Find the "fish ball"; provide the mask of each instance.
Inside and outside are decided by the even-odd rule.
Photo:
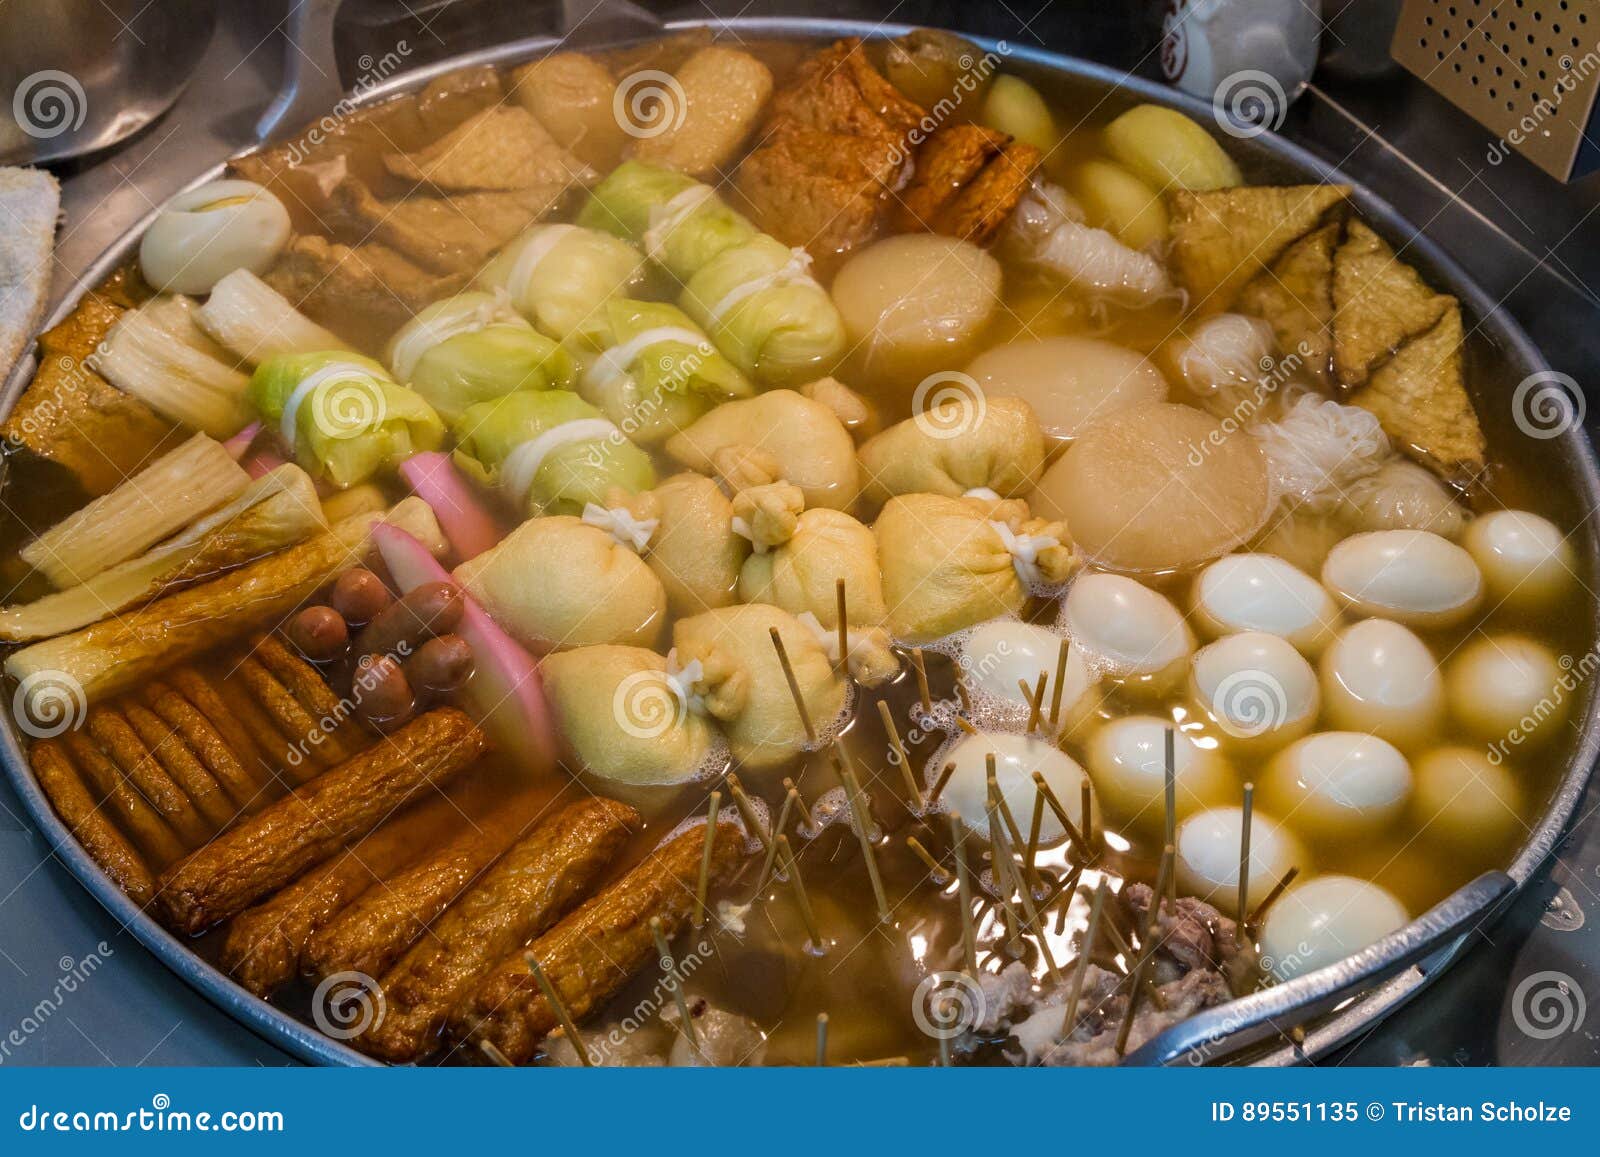
[[[1573,549],[1553,522],[1527,511],[1500,510],[1483,515],[1468,526],[1463,543],[1480,568],[1493,599],[1519,611],[1547,610],[1571,592],[1576,582],[1576,564]]]
[[[1176,607],[1164,596],[1125,576],[1095,573],[1082,575],[1072,584],[1062,605],[1061,625],[1073,640],[1075,650],[1081,649],[1090,667],[1124,683],[1129,690],[1163,693],[1181,678],[1194,647],[1193,635]]]
[[[1399,900],[1380,886],[1349,876],[1327,874],[1289,888],[1274,904],[1265,918],[1261,939],[1262,966],[1282,981],[1340,961],[1405,926],[1410,916]]]
[[[1499,849],[1523,828],[1521,818],[1524,801],[1522,790],[1513,773],[1502,763],[1493,762],[1481,749],[1467,747],[1446,747],[1427,752],[1414,765],[1415,785],[1411,808],[1412,820],[1424,836],[1470,852]]]
[[[1038,516],[1064,521],[1087,560],[1105,569],[1127,572],[1163,571],[1201,564],[1240,546],[1262,527],[1271,509],[1266,460],[1254,439],[1200,411],[1184,405],[1153,402],[1133,406],[1094,422],[1044,474],[1030,504]]]
[[[967,635],[958,660],[963,684],[976,696],[980,708],[985,697],[1022,712],[1028,711],[1028,701],[1023,697],[1019,681],[1034,689],[1042,671],[1047,676],[1043,713],[1048,724],[1063,636],[1042,627],[1014,620],[1000,619],[976,627]],[[1093,708],[1095,678],[1084,659],[1082,649],[1069,647],[1061,695],[1061,725],[1068,728]]]
[[[1196,579],[1190,598],[1194,619],[1203,632],[1214,638],[1243,631],[1259,631],[1283,637],[1305,655],[1314,658],[1325,649],[1338,625],[1339,612],[1332,598],[1318,581],[1283,559],[1270,554],[1246,553],[1226,556],[1209,565]]]
[[[1322,692],[1327,718],[1334,728],[1372,733],[1403,749],[1414,749],[1432,740],[1441,728],[1446,712],[1444,681],[1437,662],[1425,642],[1403,625],[1380,619],[1368,619],[1349,627],[1335,641],[1321,661]]]
[[[1286,639],[1259,631],[1230,635],[1201,649],[1193,658],[1190,681],[1192,695],[1235,747],[1251,750],[1273,750],[1304,735],[1315,723],[1320,703],[1317,675],[1308,662]]]
[[[1160,371],[1144,356],[1110,342],[1090,337],[1060,336],[1007,343],[983,352],[969,364],[966,371],[989,397],[1014,396],[1029,402],[1046,434],[1059,438],[1072,439],[1094,421],[1138,403],[1166,401],[1168,386]]]
[[[1393,619],[1411,626],[1442,627],[1462,621],[1479,605],[1483,595],[1483,578],[1470,553],[1437,534],[1418,530],[1390,530],[1359,533],[1335,545],[1322,566],[1322,583],[1344,604],[1358,613]]]
[[[998,261],[986,251],[965,241],[929,234],[893,236],[862,249],[839,269],[832,286],[832,295],[866,374],[911,386],[937,371],[947,371],[968,361],[999,305],[1002,274]]]
[[[1280,814],[1291,817],[1298,829],[1312,839],[1338,840],[1378,832],[1398,815],[1409,798],[1413,780],[1408,762],[1395,746],[1376,736],[1345,731],[1329,731],[1303,738],[1279,753],[1268,766],[1263,784],[1264,799]]]
[[[997,784],[1008,807],[1022,828],[1031,821],[1037,789],[1031,775],[1038,770],[1074,822],[1078,823],[1082,784],[1091,781],[1083,768],[1049,741],[1030,735],[984,731],[976,735],[962,736],[928,763],[932,774],[954,761],[956,767],[941,797],[972,833],[988,839],[987,794],[987,756],[994,754]],[[1040,845],[1047,847],[1064,841],[1068,833],[1047,805],[1041,826]]]
[[[1238,784],[1222,756],[1213,747],[1202,747],[1167,719],[1152,715],[1136,715],[1113,720],[1101,726],[1089,740],[1085,755],[1094,787],[1114,814],[1149,831],[1159,830],[1165,823],[1165,733],[1174,730],[1174,776],[1176,817],[1179,821],[1201,809],[1216,806],[1238,795]]]
[[[1236,914],[1241,859],[1243,808],[1230,806],[1209,809],[1191,815],[1179,824],[1176,835],[1177,880],[1181,892],[1203,899],[1227,914]],[[1247,897],[1263,898],[1291,867],[1306,868],[1308,861],[1303,848],[1284,825],[1257,809],[1252,812]]]
[[[1569,711],[1569,683],[1576,679],[1548,647],[1523,635],[1503,634],[1477,638],[1460,649],[1445,668],[1445,689],[1453,718],[1474,735],[1492,743],[1514,738],[1516,745],[1541,746],[1558,736]]]

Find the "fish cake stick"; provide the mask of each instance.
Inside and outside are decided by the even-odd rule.
[[[178,859],[186,853],[183,845],[154,809],[91,740],[80,731],[71,731],[62,736],[73,763],[83,775],[85,784],[103,809],[108,812],[157,869]]]
[[[431,1050],[453,1007],[499,960],[548,928],[580,901],[611,864],[639,823],[638,812],[625,804],[605,799],[586,799],[564,807],[515,844],[460,898],[381,980],[387,1013],[354,1043],[373,1055],[394,1062],[411,1062]]]
[[[656,952],[650,921],[658,917],[667,938],[674,936],[692,915],[706,833],[698,824],[668,841],[621,879],[578,909],[533,943],[528,950],[537,959],[574,1020],[582,1020],[622,988]],[[519,950],[499,963],[449,1019],[452,1036],[486,1040],[500,1049],[514,1064],[532,1060],[542,1039],[559,1023]],[[730,876],[742,857],[742,835],[732,824],[719,823],[714,837],[709,881],[714,886]]]
[[[29,753],[30,764],[37,780],[60,818],[91,857],[126,894],[142,907],[148,905],[155,895],[155,877],[138,852],[99,809],[61,746],[54,741],[46,740],[34,744]]]
[[[196,847],[208,838],[212,830],[187,796],[149,751],[120,711],[102,707],[89,711],[86,722],[88,733],[135,788],[189,848]]]
[[[235,915],[329,857],[351,839],[365,834],[406,803],[419,801],[476,760],[486,748],[486,737],[468,717],[455,708],[439,708],[418,717],[391,735],[243,821],[168,870],[161,879],[160,906],[173,927],[192,934]]]

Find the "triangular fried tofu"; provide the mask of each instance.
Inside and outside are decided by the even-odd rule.
[[[1468,489],[1485,470],[1485,439],[1463,380],[1463,330],[1460,310],[1454,299],[1446,297],[1443,315],[1432,329],[1404,344],[1349,401],[1375,414],[1396,445],[1454,485]]]
[[[1349,197],[1350,187],[1333,185],[1239,187],[1209,192],[1176,191],[1172,196],[1172,259],[1181,281],[1202,313],[1229,309],[1242,287],[1277,260],[1288,247],[1314,229],[1328,210]]]
[[[1364,383],[1374,368],[1410,339],[1435,327],[1451,300],[1428,287],[1414,269],[1399,260],[1388,244],[1361,221],[1352,220],[1334,259],[1334,363],[1336,380],[1348,389]]]
[[[1240,312],[1262,318],[1272,326],[1279,351],[1300,358],[1307,373],[1319,386],[1327,387],[1332,377],[1333,257],[1341,225],[1335,222],[1318,228],[1289,247],[1269,270],[1259,275],[1241,291],[1234,305]]]
[[[561,191],[573,184],[592,182],[596,175],[593,170],[563,149],[533,115],[517,105],[495,105],[483,110],[418,152],[384,155],[383,164],[393,176],[406,180],[429,183],[447,192],[490,190],[507,191],[549,186]]]

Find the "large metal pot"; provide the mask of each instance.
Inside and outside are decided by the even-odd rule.
[[[1370,1026],[1414,996],[1462,951],[1472,930],[1495,916],[1505,898],[1524,885],[1555,845],[1581,796],[1600,750],[1600,724],[1593,687],[1582,688],[1580,736],[1541,816],[1509,867],[1481,876],[1395,934],[1338,964],[1208,1011],[1176,1026],[1128,1058],[1130,1064],[1201,1063],[1242,1059],[1283,1065],[1324,1053]],[[146,915],[105,876],[59,821],[29,770],[17,730],[10,719],[0,731],[0,762],[24,805],[67,868],[136,938],[190,985],[246,1025],[300,1058],[313,1063],[365,1065],[373,1062],[287,1013],[245,992]],[[1488,400],[1511,407],[1511,386],[1550,368],[1522,331],[1451,259],[1377,196],[1299,147],[1269,134],[1219,137],[1253,181],[1355,184],[1355,204],[1379,231],[1405,244],[1407,255],[1433,284],[1459,298],[1472,333],[1472,357],[1479,379],[1504,383],[1504,394]],[[974,38],[981,48],[1004,57],[1005,66],[1064,102],[1109,116],[1137,102],[1160,102],[1209,123],[1211,108],[1181,93],[1092,64],[1033,48]],[[1522,450],[1579,511],[1600,508],[1600,476],[1592,449],[1580,425]],[[439,74],[470,65],[519,63],[552,49],[559,41],[546,37],[512,42],[410,71],[363,90],[353,103],[362,104],[420,88]],[[908,26],[800,19],[767,18],[709,22],[750,39],[888,38],[909,32]],[[276,130],[326,110],[309,106],[291,75],[289,88],[262,123]],[[147,217],[87,270],[78,284],[91,287],[134,253]],[[23,359],[0,391],[0,412],[9,412],[32,375],[31,359]],[[1575,544],[1582,565],[1595,574],[1600,551],[1591,522],[1584,521]],[[60,303],[51,324],[69,314],[80,294]],[[193,185],[213,179],[222,171],[219,163],[196,175]],[[328,0],[312,0],[304,8],[328,11]],[[1303,1026],[1303,1039],[1291,1045],[1288,1033]],[[668,31],[693,28],[699,21],[667,25]],[[1591,628],[1600,622],[1600,607],[1590,607]]]

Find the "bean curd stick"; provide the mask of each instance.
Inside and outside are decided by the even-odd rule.
[[[1096,890],[1089,919],[1074,971],[1072,983],[1063,1019],[1060,1035],[1063,1040],[1068,1039],[1077,1027],[1077,1014],[1088,967],[1093,953],[1097,933],[1102,920],[1108,886],[1103,877]]]
[[[1071,645],[1070,639],[1063,638],[1058,649],[1058,659],[1051,705],[1050,721],[1053,728],[1059,726],[1060,712],[1062,704],[1066,671]]]
[[[927,801],[927,807],[931,808],[936,804],[944,789],[948,784],[956,769],[954,760],[946,763],[930,792]]]
[[[892,712],[885,700],[880,699],[877,705],[878,711],[892,750],[900,766],[907,790],[913,814],[919,814],[923,808],[923,800],[907,753],[893,718]]]
[[[809,744],[816,745],[817,736],[795,674],[778,629],[774,626],[770,631],[770,636],[787,683],[797,708]]]
[[[691,1046],[698,1050],[698,1041],[690,1016],[688,1004],[677,969],[677,965],[663,931],[660,917],[652,917],[649,924],[661,965],[671,982],[671,990],[680,1018],[684,1034]]]
[[[816,1067],[827,1067],[827,1052],[829,1017],[827,1012],[817,1014],[816,1025]]]
[[[696,903],[692,923],[696,930],[703,928],[708,911],[707,898],[710,870],[715,841],[715,832],[721,801],[721,791],[713,791],[710,796],[707,812],[707,825],[696,889]]]
[[[736,774],[729,773],[726,778],[727,787],[749,833],[765,848],[769,846],[771,837],[762,822]]]
[[[976,982],[978,974],[976,945],[972,919],[971,903],[972,899],[970,875],[963,851],[964,835],[959,814],[953,811],[949,815],[953,854],[955,859],[964,957],[967,975]]]
[[[773,830],[774,838],[768,840],[765,854],[752,898],[758,897],[764,889],[774,865],[777,852],[776,835],[783,832],[787,826],[797,794],[791,788],[780,808],[777,822]]]
[[[593,1067],[593,1063],[565,1005],[546,975],[540,963],[532,951],[524,951],[524,958],[547,1003],[559,1022],[564,1033],[573,1046],[584,1067]]]
[[[812,945],[819,954],[825,953],[823,941],[798,866],[798,862],[786,835],[778,835],[775,841],[780,848],[799,911]]]
[[[924,654],[921,648],[914,648],[911,653],[912,659],[921,705],[924,715],[931,715],[933,709],[930,689],[927,674]]]
[[[837,628],[841,667],[848,672],[849,665],[849,652],[847,602],[845,579],[841,578],[836,580]]]
[[[907,836],[905,841],[907,846],[924,864],[929,870],[930,875],[936,884],[942,887],[949,883],[950,875],[938,862],[921,842],[914,836]]]
[[[1235,927],[1235,943],[1241,947],[1244,943],[1244,923],[1247,912],[1250,851],[1254,788],[1253,783],[1247,782],[1243,789],[1237,904],[1238,921]]]
[[[1058,821],[1064,828],[1072,842],[1082,849],[1084,858],[1091,858],[1086,839],[1067,814],[1063,806],[1040,772],[1035,771],[1032,777],[1038,793],[1043,797]]]
[[[1247,928],[1258,928],[1266,913],[1299,874],[1300,870],[1297,866],[1291,866],[1278,881],[1250,915],[1246,922]]]
[[[880,920],[887,923],[890,919],[890,910],[876,859],[875,850],[871,836],[871,822],[860,786],[853,772],[846,767],[841,774],[846,790],[853,822],[863,853]]]

